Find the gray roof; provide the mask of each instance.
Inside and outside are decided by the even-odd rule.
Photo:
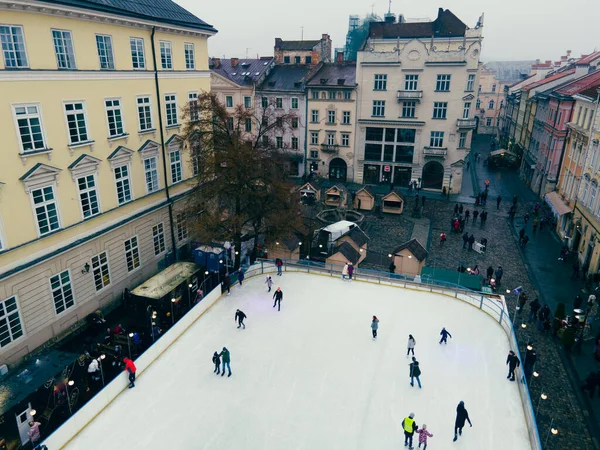
[[[304,92],[305,84],[311,72],[311,67],[304,65],[276,65],[258,89],[262,90],[300,92]]]
[[[373,22],[369,23],[370,27],[368,37],[375,39],[419,38],[429,38],[433,37],[438,38],[464,36],[467,26],[448,9],[438,8],[438,16],[434,21],[420,22],[405,22],[399,23]]]
[[[214,67],[214,60],[211,60],[209,64],[212,72],[220,75],[241,86],[251,86],[256,83],[260,83],[273,66],[274,58],[271,57],[256,59],[239,59],[237,65],[233,66],[230,59],[221,59],[218,69]]]
[[[309,51],[313,49],[317,45],[322,41],[318,40],[313,40],[299,41],[295,40],[289,41],[283,41],[283,40],[279,42],[279,47],[276,41],[276,47],[278,47],[282,50],[287,51]]]
[[[393,251],[394,255],[398,254],[401,250],[408,249],[412,253],[419,262],[423,261],[428,255],[427,251],[417,239],[412,239],[408,241],[401,245]]]
[[[355,264],[359,261],[360,257],[360,253],[353,248],[351,244],[347,242],[343,242],[341,245],[336,248],[335,252],[340,252],[347,260],[353,264]]]
[[[368,242],[369,238],[357,225],[347,232],[341,237],[346,236],[347,236],[351,239],[360,247],[361,247]]]
[[[532,60],[530,61],[491,61],[484,64],[484,68],[495,72],[495,76],[497,80],[510,82],[522,80],[522,75],[528,75],[531,70],[531,66],[537,62]]]
[[[340,64],[334,63],[327,63],[322,65],[315,74],[311,76],[310,80],[307,84],[310,86],[345,87],[356,87],[356,62],[345,62]]]
[[[169,0],[56,0],[45,0],[38,3],[47,3],[65,5],[139,19],[151,20],[168,24],[214,32],[218,31],[213,26],[203,21],[173,1]]]

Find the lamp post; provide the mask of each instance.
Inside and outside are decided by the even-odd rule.
[[[103,387],[105,386],[105,382],[103,372],[103,366],[102,362],[106,357],[106,355],[105,354],[101,354],[98,360],[99,362]]]
[[[555,418],[552,418],[550,426],[550,428],[548,431],[544,444],[544,448],[547,448],[547,444],[550,434],[555,435],[559,434],[558,433],[558,429],[552,427],[554,419]]]
[[[31,420],[35,422],[35,417],[34,417],[37,413],[38,412],[34,409],[31,409],[29,413],[31,417]]]
[[[153,341],[153,342],[155,341],[154,336],[154,328],[156,325],[157,312],[153,310],[150,321],[151,323],[151,333]]]
[[[190,283],[188,285],[188,296],[189,310],[191,310],[191,303],[192,291],[193,285],[194,284]]]
[[[516,319],[517,312],[520,310],[519,303],[521,293],[522,289],[522,286],[519,286],[513,290],[514,293],[517,294],[517,301],[515,309],[515,311],[512,322],[513,322],[513,326],[514,328],[514,323]],[[505,293],[510,294],[511,290],[507,289]]]
[[[539,414],[539,410],[540,406],[542,400],[547,400],[548,396],[547,394],[543,393],[540,396],[540,400],[539,398],[538,403],[536,409],[538,414]]]
[[[70,396],[68,388],[68,386],[72,386],[74,385],[74,381],[73,380],[69,380],[65,386],[65,388],[67,396],[67,401],[70,413],[72,416],[72,409]]]
[[[128,344],[129,358],[132,359],[131,346],[131,338],[133,338],[133,332],[130,332],[128,335]]]
[[[173,306],[176,301],[176,298],[171,298],[171,310],[172,326],[174,323],[174,310]]]

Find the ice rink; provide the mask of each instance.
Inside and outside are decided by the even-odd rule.
[[[434,437],[429,439],[428,450],[443,449],[484,450],[530,450],[517,384],[507,380],[506,357],[510,346],[504,332],[493,319],[477,309],[452,298],[356,281],[350,282],[324,276],[286,273],[281,278],[272,274],[276,289],[279,284],[284,292],[281,311],[277,311],[261,276],[246,280],[242,288],[233,287],[231,296],[220,299],[139,378],[134,389],[126,390],[69,444],[68,449],[104,450],[114,448],[132,449],[319,450],[396,450],[404,447],[401,420],[413,411],[417,425],[425,424]],[[421,365],[423,389],[410,386],[406,345],[409,332],[416,340],[415,354]],[[230,350],[233,375],[229,378],[213,375],[212,354],[224,346]],[[474,427],[466,426],[458,442],[452,443],[456,406],[463,399]],[[247,313],[246,330],[238,329],[233,317],[237,307]],[[380,319],[379,338],[372,340],[370,324],[373,314]],[[444,325],[452,336],[447,345],[439,345],[439,332]]]

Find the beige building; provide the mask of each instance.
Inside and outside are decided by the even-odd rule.
[[[370,22],[370,31],[358,55],[356,80],[359,87],[358,94],[356,142],[355,180],[367,184],[391,184],[406,187],[412,181],[419,183],[423,188],[440,191],[451,188],[452,193],[460,193],[465,159],[470,150],[472,135],[476,122],[474,118],[483,22],[482,17],[476,27],[469,28],[448,10],[440,9],[436,20],[429,22],[394,22],[393,14],[386,16],[386,22]]]
[[[331,62],[332,44],[329,34],[322,34],[321,40],[300,40],[284,41],[280,38],[275,38],[274,55],[276,64],[293,64],[314,65]]]

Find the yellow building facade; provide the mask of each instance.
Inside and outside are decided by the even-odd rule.
[[[0,364],[13,364],[46,343],[54,341],[78,328],[97,309],[110,310],[118,303],[125,288],[131,289],[174,259],[189,240],[183,209],[186,194],[193,188],[195,168],[180,138],[184,106],[202,91],[210,91],[207,39],[217,31],[168,0],[159,0],[162,8],[172,8],[170,17],[160,17],[160,7],[149,17],[127,10],[94,10],[94,2],[81,7],[57,3],[0,1],[0,39],[3,47],[0,62],[0,121],[3,133],[0,198]]]

